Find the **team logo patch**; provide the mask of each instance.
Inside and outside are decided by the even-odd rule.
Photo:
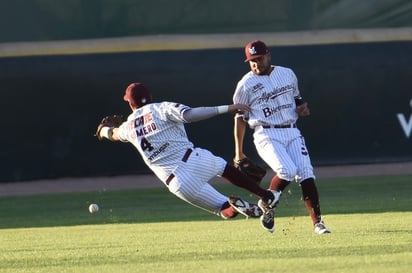
[[[252,47],[248,49],[250,54],[253,55],[257,54],[257,52],[255,48],[256,47]]]
[[[259,83],[257,84],[252,87],[252,91],[253,93],[264,88],[262,83]]]

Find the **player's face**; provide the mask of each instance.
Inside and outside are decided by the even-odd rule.
[[[270,74],[271,70],[271,57],[270,53],[267,53],[267,54],[253,60],[249,61],[249,63],[251,71],[258,75],[266,75]]]

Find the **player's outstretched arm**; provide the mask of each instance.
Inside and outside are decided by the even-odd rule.
[[[108,116],[104,117],[98,125],[95,135],[98,139],[99,140],[101,140],[105,138],[110,140],[113,141],[118,141],[119,139],[117,131],[117,129],[123,122],[123,117],[120,115],[110,115],[112,116]]]
[[[184,111],[183,116],[184,120],[189,123],[190,122],[195,122],[211,118],[217,115],[222,114],[229,113],[233,114],[234,113],[241,112],[241,113],[249,111],[250,108],[246,105],[240,104],[234,104],[230,105],[224,105],[218,106],[202,107],[188,108],[188,109]]]
[[[250,111],[250,107],[248,105],[242,104],[233,104],[228,106],[228,112],[233,114],[236,113],[246,113]]]
[[[120,140],[117,131],[118,133],[118,128],[108,127],[107,128],[106,126],[101,129],[99,134],[101,138],[105,138],[112,141],[118,141]]]

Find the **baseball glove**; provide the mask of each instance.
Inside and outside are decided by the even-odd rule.
[[[100,136],[100,132],[103,127],[119,127],[123,122],[122,118],[124,117],[121,115],[113,115],[111,116],[107,116],[102,119],[97,128],[95,135],[98,139],[98,140],[102,140],[104,138]]]
[[[245,158],[244,159],[237,161],[234,162],[234,166],[242,172],[260,184],[263,178],[266,174],[266,170],[250,160],[251,159]]]

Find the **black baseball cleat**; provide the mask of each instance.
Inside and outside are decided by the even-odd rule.
[[[269,194],[258,201],[258,205],[261,209],[263,212],[262,216],[260,218],[261,224],[263,228],[272,233],[275,229],[274,216],[274,209],[279,201],[281,195],[281,191],[268,191],[271,193]]]
[[[263,213],[260,219],[261,224],[264,229],[270,232],[274,232],[275,231],[274,214],[274,209],[269,208],[265,208],[263,211]]]
[[[249,203],[237,197],[230,197],[229,199],[229,203],[236,211],[245,216],[248,218],[257,218],[261,216],[263,212],[262,211],[258,206],[259,205]]]

